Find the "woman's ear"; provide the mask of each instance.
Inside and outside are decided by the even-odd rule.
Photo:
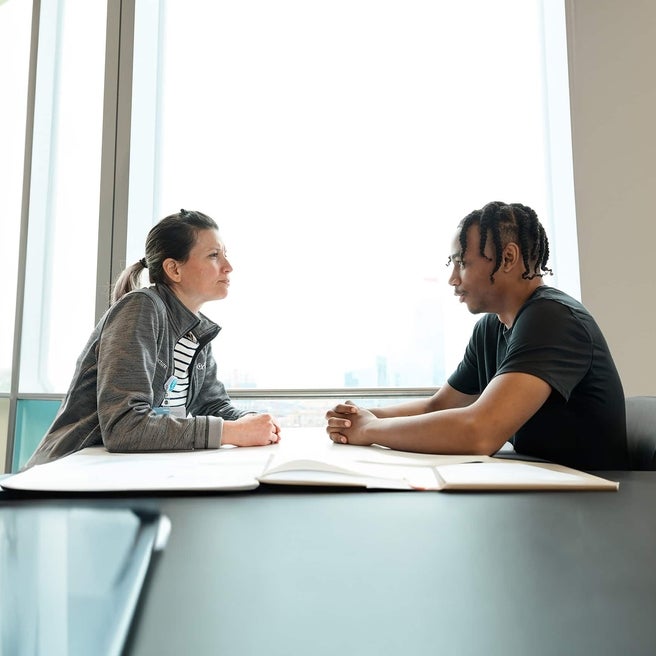
[[[172,258],[166,258],[162,264],[163,270],[170,282],[179,282],[181,278],[181,273],[179,265],[177,261]]]

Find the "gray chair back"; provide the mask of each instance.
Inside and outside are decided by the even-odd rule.
[[[631,470],[656,470],[656,396],[635,396],[626,398],[626,410],[627,438],[629,454],[629,465]]]

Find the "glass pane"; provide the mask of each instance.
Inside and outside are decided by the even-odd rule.
[[[9,404],[9,399],[5,398],[0,398],[0,473],[5,473],[6,467],[5,468],[6,460],[7,446],[8,426]]]
[[[237,391],[237,395],[233,400],[236,406],[243,410],[258,412],[268,412],[274,415],[283,429],[283,438],[285,428],[308,427],[326,427],[325,415],[327,410],[343,400],[334,398],[315,398],[309,399],[291,395],[283,398],[239,398]],[[357,397],[352,400],[360,406],[367,408],[378,408],[393,405],[400,402],[406,402],[417,400],[422,397],[413,397],[404,395],[402,399],[396,398],[370,397]]]
[[[12,467],[12,471],[18,471],[27,461],[33,453],[50,426],[61,404],[60,400],[25,399],[17,401],[16,424]]]
[[[16,1],[0,3],[0,60],[5,64],[0,67],[0,87],[3,99],[0,103],[0,196],[3,206],[0,215],[0,233],[2,237],[3,269],[3,282],[0,286],[0,305],[3,309],[3,319],[0,323],[0,392],[8,392],[11,384],[12,355],[17,279],[24,162],[27,91],[29,70],[30,34],[33,3]]]
[[[54,1],[41,4],[35,115],[35,126],[30,204],[25,312],[23,325],[20,390],[30,392],[61,392],[66,390],[73,372],[75,361],[94,323],[103,95],[106,17],[106,3],[82,0]]]
[[[219,222],[234,267],[230,297],[204,309],[225,328],[214,346],[222,378],[229,387],[258,388],[428,386],[441,385],[460,359],[475,319],[453,297],[445,264],[456,225],[465,214],[491,200],[527,203],[550,225],[548,137],[544,85],[543,34],[539,2],[467,0],[461,2],[345,0],[319,4],[299,0],[227,2],[168,0],[165,4],[141,1],[137,16],[134,58],[149,65],[158,90],[147,92],[142,81],[135,90],[132,119],[151,126],[151,136],[133,144],[130,193],[130,219],[136,221],[151,209],[151,222],[182,207],[207,212]],[[130,261],[141,257],[144,237],[142,232]]]

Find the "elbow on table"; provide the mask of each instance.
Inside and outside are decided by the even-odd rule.
[[[102,442],[107,451],[111,453],[125,453],[143,450],[149,440],[147,439],[148,417],[147,410],[136,412],[133,408],[119,414],[117,413],[104,420],[100,419],[99,426]],[[166,424],[159,424],[158,436],[164,436],[166,432]]]
[[[123,453],[127,451],[124,441],[116,438],[110,435],[108,436],[103,436],[103,444],[106,450],[111,453]]]
[[[467,417],[462,428],[462,442],[464,447],[463,454],[473,455],[490,456],[497,452],[503,445],[507,441],[507,437],[496,432],[489,426],[474,417]]]
[[[507,441],[506,439],[498,440],[493,440],[489,439],[483,440],[483,441],[478,452],[479,455],[492,456],[498,452],[503,446]]]
[[[106,450],[111,453],[124,453],[136,450],[133,445],[137,443],[134,437],[130,435],[130,433],[124,430],[110,430],[112,429],[102,431],[102,441]]]

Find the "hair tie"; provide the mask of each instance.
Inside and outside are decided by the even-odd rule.
[[[139,262],[143,268],[148,268],[147,262],[145,257],[139,260]]]
[[[180,212],[180,216],[183,217],[188,213],[187,210],[183,209],[181,209]]]

